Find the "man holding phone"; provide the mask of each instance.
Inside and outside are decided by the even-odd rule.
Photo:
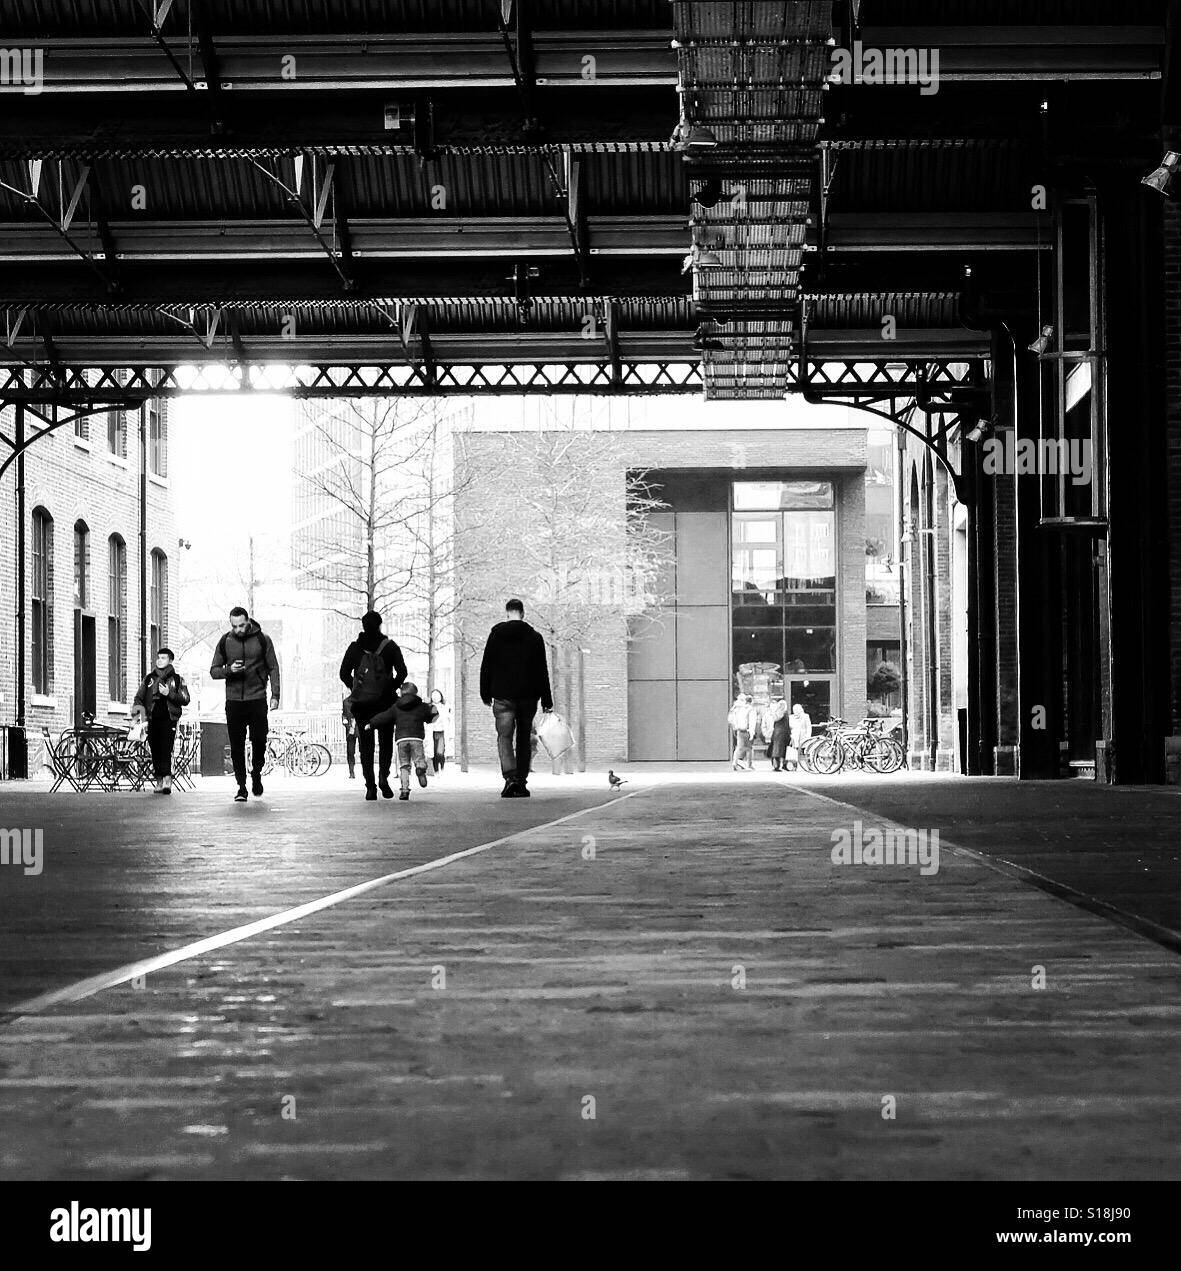
[[[252,792],[257,797],[264,793],[261,777],[268,733],[268,682],[270,687],[269,709],[279,709],[280,673],[273,643],[243,607],[237,606],[229,612],[231,628],[218,642],[210,670],[211,678],[226,680],[226,714],[233,765],[238,787],[234,802],[247,802],[245,748],[246,735],[249,731],[252,753]]]

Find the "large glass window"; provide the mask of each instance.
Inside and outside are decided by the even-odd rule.
[[[776,694],[786,676],[805,673],[829,674],[836,671],[836,559],[834,490],[830,482],[792,481],[784,482],[739,482],[734,485],[732,584],[733,664],[737,686],[760,695],[759,684]]]
[[[79,520],[74,525],[74,607],[85,611],[90,608],[90,533],[85,521]]]
[[[153,401],[148,404],[150,464],[152,473],[164,479],[168,475],[167,456],[167,422],[161,402]]]
[[[126,671],[126,610],[127,588],[127,556],[125,541],[117,534],[109,538],[108,611],[108,676],[110,701],[125,702],[127,698]]]
[[[166,622],[167,608],[167,557],[160,549],[154,549],[151,554],[150,615],[150,654],[153,658],[158,649],[167,645],[168,638]]]
[[[32,514],[31,643],[32,661],[32,685],[34,694],[51,695],[53,688],[53,643],[54,631],[53,608],[53,585],[54,521],[45,508],[37,507]]]

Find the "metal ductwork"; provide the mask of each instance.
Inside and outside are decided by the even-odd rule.
[[[778,0],[716,3],[678,0],[673,4],[682,118],[673,140],[688,166],[693,199],[691,210],[693,293],[699,322],[697,346],[702,351],[705,392],[709,398],[773,398],[786,392],[795,339],[802,267],[812,202],[825,82],[831,70],[833,7],[831,0]]]

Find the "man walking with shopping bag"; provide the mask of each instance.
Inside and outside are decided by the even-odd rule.
[[[480,673],[480,696],[485,705],[492,708],[497,733],[498,751],[504,782],[501,798],[531,797],[527,785],[531,756],[530,735],[539,702],[545,712],[552,711],[553,704],[543,636],[524,620],[524,604],[518,599],[510,599],[506,605],[506,620],[493,626],[485,646]]]

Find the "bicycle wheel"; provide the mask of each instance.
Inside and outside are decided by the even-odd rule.
[[[318,768],[318,759],[314,752],[314,748],[303,742],[299,742],[292,745],[287,756],[287,766],[292,775],[303,777],[314,776]]]
[[[323,775],[331,768],[332,756],[330,749],[323,744],[313,743],[307,748],[316,761],[316,766],[311,774],[315,776]]]
[[[894,770],[891,766],[893,759],[891,747],[887,738],[880,736],[867,736],[860,749],[861,766],[867,770],[879,774],[884,774]]]
[[[812,756],[813,770],[822,775],[831,775],[841,770],[847,761],[847,748],[839,735],[832,734],[820,738]]]
[[[268,741],[266,747],[262,771],[262,775],[269,776],[273,771],[276,765],[279,761],[279,756],[274,744]]]

